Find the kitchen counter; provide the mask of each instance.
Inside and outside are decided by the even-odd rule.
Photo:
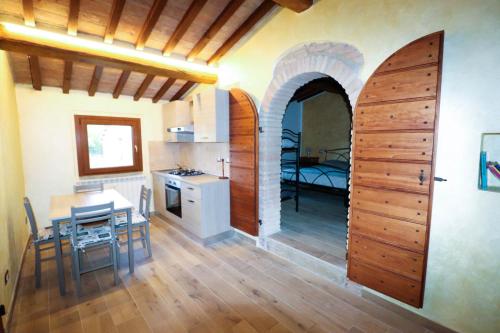
[[[185,177],[169,175],[167,172],[163,171],[153,171],[153,173],[163,177],[168,176],[179,180],[185,183],[186,183],[197,186],[205,184],[217,182],[222,181],[228,181],[228,179],[219,179],[219,177],[214,175],[206,174],[195,176],[183,176]]]

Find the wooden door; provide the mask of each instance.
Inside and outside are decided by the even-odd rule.
[[[230,106],[230,189],[231,211],[231,226],[254,236],[258,236],[258,182],[258,114],[255,106],[251,98],[243,91],[239,89],[232,89],[229,94]]]
[[[396,52],[381,64],[368,80],[359,96],[354,116],[353,157],[348,268],[348,277],[352,280],[416,307],[422,307],[423,303],[434,175],[434,160],[440,92],[443,41],[444,32],[437,32],[414,41]]]

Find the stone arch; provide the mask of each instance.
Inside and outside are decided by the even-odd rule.
[[[259,159],[259,216],[262,222],[259,232],[259,236],[267,236],[280,230],[280,211],[281,207],[280,194],[280,167],[282,120],[284,112],[289,101],[297,89],[312,80],[326,76],[330,76],[343,86],[346,91],[353,109],[363,84],[359,76],[361,68],[364,62],[362,54],[354,47],[348,44],[328,42],[315,42],[300,45],[291,49],[278,59],[273,71],[273,78],[266,91],[259,112],[260,125],[262,132],[260,136]]]

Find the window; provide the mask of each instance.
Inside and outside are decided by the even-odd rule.
[[[79,174],[81,176],[142,171],[141,129],[140,119],[135,118],[108,117],[75,115],[75,125]]]

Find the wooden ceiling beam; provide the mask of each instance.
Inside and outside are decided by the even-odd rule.
[[[70,3],[68,22],[67,27],[67,31],[69,35],[75,36],[77,35],[78,25],[78,19],[80,8],[80,0],[71,0]]]
[[[131,72],[129,71],[123,71],[117,83],[113,92],[113,98],[117,99],[120,95],[129,77]]]
[[[260,6],[246,19],[243,23],[224,43],[209,59],[207,63],[211,64],[219,60],[223,56],[244,36],[268,13],[275,7],[275,3],[270,0],[264,0]]]
[[[94,96],[96,91],[103,72],[103,67],[99,66],[95,66],[95,68],[93,74],[88,90],[88,95],[90,96]]]
[[[201,10],[207,1],[208,0],[193,0],[190,6],[177,26],[174,32],[168,41],[163,49],[163,55],[170,55],[173,50],[181,39]]]
[[[33,0],[24,0],[22,1],[23,9],[24,23],[29,26],[35,27],[34,7],[33,4]]]
[[[188,81],[181,87],[171,99],[171,101],[180,100],[183,96],[195,83],[196,82]]]
[[[155,77],[155,75],[147,75],[140,86],[136,92],[134,96],[134,101],[138,101],[143,95]]]
[[[161,57],[157,59],[144,57],[137,53],[116,52],[103,48],[90,46],[84,43],[70,42],[49,37],[40,36],[29,33],[29,29],[22,26],[14,28],[5,23],[0,25],[0,49],[26,54],[43,57],[55,58],[67,61],[79,62],[83,62],[103,67],[110,67],[119,69],[139,72],[154,75],[201,83],[214,84],[217,80],[217,74],[213,71],[201,67],[197,68],[198,65],[191,65],[180,66]]]
[[[28,56],[32,85],[35,90],[41,90],[42,86],[41,74],[38,56],[34,55],[30,55]]]
[[[175,82],[177,80],[170,78],[162,85],[162,86],[155,95],[152,100],[154,102],[152,103],[157,103],[164,95],[168,90]]]
[[[285,7],[299,13],[304,11],[311,7],[313,3],[313,0],[272,0],[276,3],[283,7]]]
[[[224,9],[208,29],[203,36],[192,49],[187,56],[187,60],[193,60],[205,47],[214,37],[217,33],[227,22],[243,3],[245,0],[231,0]]]
[[[167,3],[167,0],[155,0],[151,8],[143,25],[140,33],[135,45],[136,49],[143,50],[146,43],[149,37],[161,14]]]
[[[113,41],[116,30],[117,27],[121,17],[125,3],[125,0],[113,0],[113,2],[111,12],[110,19],[106,28],[104,39],[105,42],[111,44]]]
[[[72,68],[73,63],[69,61],[65,61],[64,65],[63,84],[63,92],[64,94],[68,94],[71,87]]]

